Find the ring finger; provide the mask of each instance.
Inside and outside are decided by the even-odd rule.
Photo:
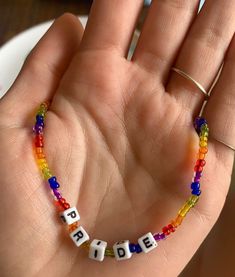
[[[234,12],[235,8],[235,0],[227,1],[225,6],[224,1],[216,0],[207,0],[204,6],[192,26],[183,44],[174,66],[185,72],[202,85],[208,91],[223,61],[225,53],[234,34],[235,22]],[[175,72],[172,72],[167,85],[166,90],[176,97],[179,102],[193,113],[197,113],[201,106],[204,96],[196,86],[191,82],[187,80]]]

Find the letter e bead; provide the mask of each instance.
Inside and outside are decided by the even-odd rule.
[[[116,242],[113,246],[114,253],[117,260],[122,260],[131,258],[132,254],[130,251],[129,246],[129,240],[125,240],[125,241]]]
[[[89,250],[89,258],[99,261],[103,261],[105,254],[105,250],[107,246],[107,242],[95,239],[91,242]]]
[[[74,242],[77,247],[78,247],[86,241],[89,240],[89,236],[83,228],[84,227],[80,226],[72,232],[71,231],[70,236]]]
[[[139,237],[138,242],[144,252],[147,253],[157,247],[158,245],[151,232],[148,233],[144,235],[140,238]]]
[[[67,209],[64,211],[60,213],[60,216],[64,223],[67,223],[68,225],[72,224],[80,219],[80,217],[78,212],[76,208],[77,207],[72,207],[68,209]]]

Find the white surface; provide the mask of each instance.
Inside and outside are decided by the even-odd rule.
[[[105,252],[105,250],[107,246],[107,242],[100,240],[95,239],[91,242],[89,250],[89,258],[96,260],[101,262],[102,261],[104,260]]]
[[[70,233],[70,237],[71,237],[77,247],[78,247],[86,241],[89,240],[89,236],[82,226],[80,226],[72,232]]]
[[[153,236],[151,232],[148,232],[148,233],[144,235],[140,238],[139,237],[138,242],[144,252],[147,253],[157,247],[158,245]]]
[[[60,215],[62,219],[66,224],[70,225],[74,223],[79,220],[80,220],[80,216],[76,208],[77,207],[72,207],[68,209],[67,209],[64,211],[60,213]]]
[[[53,21],[49,21],[33,27],[19,34],[13,38],[0,48],[0,97],[1,98],[11,86],[18,74],[23,64],[25,59],[32,49],[40,39],[45,33],[51,25]],[[87,21],[87,16],[79,17],[84,27]]]
[[[117,242],[113,245],[113,249],[115,257],[118,260],[123,260],[128,259],[132,257],[132,253],[130,252],[129,245],[129,240],[123,240],[125,241]]]

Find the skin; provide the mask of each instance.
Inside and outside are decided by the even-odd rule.
[[[233,38],[235,23],[235,0],[226,5],[222,1],[208,0],[201,13],[197,16],[198,1],[173,0],[169,1],[154,1],[146,19],[138,45],[131,61],[126,59],[126,54],[142,1],[100,1],[94,1],[87,28],[84,33],[79,22],[74,16],[66,14],[59,18],[28,57],[20,74],[12,87],[0,101],[0,184],[1,206],[0,260],[1,276],[110,276],[177,276],[187,264],[216,222],[225,202],[230,183],[234,152],[213,138],[218,137],[234,145],[235,124],[234,106],[235,42]],[[101,263],[88,259],[86,249],[75,247],[66,230],[61,224],[48,186],[43,180],[35,159],[32,141],[32,129],[35,114],[40,103],[48,99],[53,99],[46,118],[45,137],[45,152],[49,166],[61,185],[61,193],[71,205],[77,207],[81,217],[81,224],[92,239],[97,238],[107,241],[110,248],[116,241],[127,239],[134,242],[145,233],[158,231],[176,217],[177,212],[190,195],[190,186],[198,145],[198,138],[192,123],[203,103],[203,94],[190,82],[169,70],[174,65],[199,80],[208,90],[223,60],[225,64],[218,82],[212,91],[204,112],[209,124],[211,132],[207,162],[201,182],[202,194],[196,207],[192,209],[180,227],[154,250],[146,254],[136,254],[129,260],[120,262],[108,257]]]

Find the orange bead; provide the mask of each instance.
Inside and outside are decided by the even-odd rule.
[[[70,224],[68,228],[69,228],[69,232],[73,232],[78,226],[78,222],[74,222],[76,223]]]
[[[182,221],[183,221],[183,217],[179,215],[178,215],[176,219],[175,218],[175,223],[177,226],[181,225]]]
[[[36,147],[35,149],[37,154],[39,154],[43,153],[43,148],[41,147]]]
[[[205,154],[208,152],[208,148],[206,147],[200,147],[199,152]]]
[[[44,159],[45,158],[45,154],[43,153],[37,153],[37,158],[40,159]]]
[[[199,151],[198,158],[199,159],[203,160],[205,158],[205,154],[204,153],[200,153]]]

